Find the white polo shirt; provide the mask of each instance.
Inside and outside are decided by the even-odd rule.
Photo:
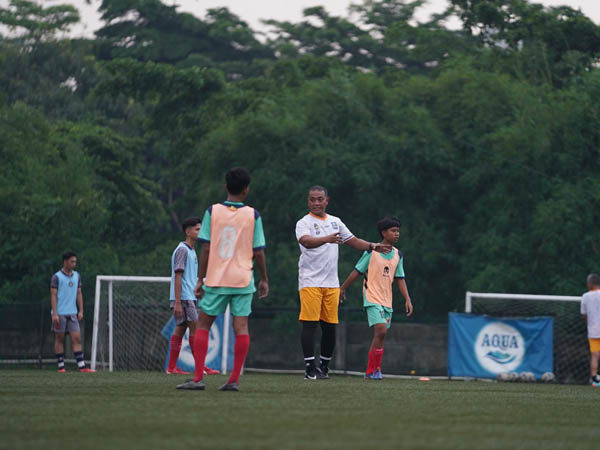
[[[580,310],[581,314],[587,315],[588,338],[600,338],[600,291],[596,291],[587,291],[582,297]]]
[[[316,287],[335,288],[339,287],[338,270],[338,257],[339,249],[338,244],[327,243],[315,248],[308,249],[299,243],[301,253],[298,266],[299,270],[298,286],[300,290],[304,287]],[[354,236],[339,218],[328,214],[323,218],[309,213],[296,223],[296,237],[298,242],[302,236],[321,237],[338,232],[344,243]]]

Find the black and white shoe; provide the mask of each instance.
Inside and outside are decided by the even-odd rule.
[[[176,389],[193,390],[205,390],[205,386],[202,380],[194,383],[193,379],[189,380],[182,384],[176,386]]]
[[[227,383],[220,387],[219,390],[220,391],[231,391],[238,392],[239,390],[239,388],[238,383],[234,382],[230,383]]]
[[[322,380],[325,380],[330,378],[328,374],[328,368],[324,367],[317,368],[316,379]]]
[[[309,380],[316,380],[318,375],[319,371],[316,367],[311,367],[313,368],[307,368],[305,372],[304,379]]]

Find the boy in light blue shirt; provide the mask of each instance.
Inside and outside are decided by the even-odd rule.
[[[190,350],[194,348],[193,343],[198,315],[196,304],[197,300],[194,291],[198,277],[198,259],[195,247],[201,227],[201,217],[191,217],[184,220],[182,224],[182,229],[186,236],[186,240],[179,243],[172,255],[171,260],[170,306],[173,311],[176,325],[175,329],[170,341],[169,363],[166,374],[190,374],[177,368],[177,363],[186,331],[189,327],[189,338]],[[214,374],[219,372],[204,366],[204,374]]]
[[[71,251],[67,251],[62,255],[63,263],[63,268],[55,273],[51,279],[50,288],[52,323],[52,330],[55,334],[55,350],[59,372],[65,373],[64,354],[64,348],[65,336],[68,332],[71,336],[73,352],[80,372],[94,372],[93,370],[86,368],[82,348],[79,321],[83,319],[83,304],[80,275],[75,269],[77,262],[77,255]]]

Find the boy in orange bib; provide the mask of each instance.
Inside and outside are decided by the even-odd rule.
[[[234,356],[234,365],[228,382],[219,389],[223,391],[238,391],[239,377],[248,352],[250,339],[248,328],[248,317],[251,313],[251,306],[253,295],[256,290],[253,273],[253,265],[255,261],[262,276],[258,284],[258,299],[267,297],[269,290],[265,253],[265,241],[260,214],[254,208],[243,204],[249,192],[250,174],[245,168],[236,167],[229,170],[226,175],[227,201],[213,205],[206,211],[198,238],[203,245],[199,261],[198,281],[194,290],[195,296],[201,299],[199,303],[200,310],[194,342],[194,355],[196,366],[194,379],[177,386],[177,389],[204,390],[203,371],[209,340],[209,331],[216,317],[225,312],[229,304],[233,318],[233,327],[235,335]]]
[[[363,288],[363,305],[367,314],[369,325],[374,331],[374,335],[371,348],[369,352],[367,369],[365,375],[365,379],[382,380],[381,365],[384,350],[383,345],[386,334],[391,325],[392,311],[392,286],[395,279],[401,293],[405,300],[405,310],[408,317],[413,313],[412,303],[407,289],[403,267],[403,257],[397,248],[393,247],[389,253],[380,253],[369,251],[365,251],[353,270],[344,282],[340,288],[340,302],[344,301],[346,296],[345,291],[359,276],[364,275]],[[377,229],[383,239],[382,244],[392,246],[399,240],[400,221],[394,217],[386,217],[377,222]]]

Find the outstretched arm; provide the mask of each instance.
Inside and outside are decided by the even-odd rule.
[[[254,251],[254,258],[261,274],[261,279],[258,286],[258,298],[263,299],[267,297],[269,293],[269,288],[267,272],[266,263],[266,256],[263,249]]]
[[[342,239],[339,232],[337,232],[332,234],[320,237],[313,237],[309,235],[305,235],[299,238],[299,243],[306,248],[310,249],[319,247],[327,243],[342,244]]]
[[[343,303],[345,301],[346,297],[345,291],[355,280],[361,276],[360,272],[358,272],[355,268],[349,275],[340,288],[340,303]]]
[[[400,291],[405,300],[405,305],[406,315],[408,316],[412,315],[413,311],[413,307],[410,296],[408,292],[407,286],[404,278],[398,278],[397,280],[397,284]]]
[[[354,236],[343,243],[355,249],[365,251],[376,251],[382,253],[387,253],[391,251],[392,247],[391,245],[380,243],[371,243],[363,240]]]

